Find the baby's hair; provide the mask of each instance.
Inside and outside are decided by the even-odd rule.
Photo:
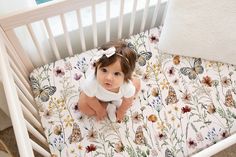
[[[100,49],[106,50],[112,47],[115,47],[116,51],[116,53],[110,57],[108,58],[104,55],[96,62],[95,67],[95,76],[97,73],[97,68],[98,66],[103,67],[109,66],[110,65],[116,62],[116,61],[119,57],[120,60],[122,72],[124,73],[124,81],[127,82],[128,82],[129,79],[131,79],[133,71],[134,71],[137,57],[135,52],[133,49],[129,48],[127,43],[124,41],[119,40],[117,41],[112,41],[105,44],[100,47],[99,50],[102,50]]]

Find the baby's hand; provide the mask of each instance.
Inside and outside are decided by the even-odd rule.
[[[96,119],[99,120],[103,120],[106,116],[107,118],[107,113],[106,108],[105,110],[102,106],[100,109],[96,111]]]
[[[116,113],[117,118],[117,122],[120,122],[118,123],[122,122],[125,115],[125,111],[118,109]]]

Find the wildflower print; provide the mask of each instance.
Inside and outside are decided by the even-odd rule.
[[[58,65],[54,70],[54,73],[56,77],[61,77],[65,75],[64,69],[59,67]]]
[[[180,63],[180,57],[181,56],[177,55],[173,57],[173,62],[176,66],[177,65]]]
[[[152,91],[152,96],[156,97],[159,96],[159,92],[158,88],[153,88]]]
[[[183,99],[181,100],[187,103],[190,101],[191,101],[191,95],[192,94],[188,93],[187,89],[183,94],[181,99]]]
[[[186,113],[191,111],[191,108],[190,107],[186,105],[186,106],[181,108],[182,113]]]
[[[55,135],[60,135],[62,132],[62,126],[61,125],[57,125],[55,126],[53,131]]]
[[[137,112],[134,112],[132,115],[132,121],[135,123],[141,122],[143,119],[143,115]]]
[[[194,149],[197,145],[197,144],[194,140],[193,141],[190,137],[187,143],[189,148]]]
[[[122,152],[123,152],[125,147],[124,146],[122,142],[121,141],[117,141],[119,142],[115,143],[115,148],[114,146],[115,152],[119,153]]]
[[[158,140],[164,140],[168,137],[167,136],[165,133],[161,132],[159,132],[158,135]]]
[[[227,77],[227,76],[223,76],[225,77],[222,77],[221,82],[222,86],[226,87],[230,86],[231,82],[230,78]]]
[[[83,73],[84,73],[88,70],[89,66],[89,61],[86,61],[86,58],[82,57],[84,58],[82,58],[79,60],[78,60],[76,65],[75,68],[79,70]]]
[[[77,147],[79,150],[83,150],[83,146],[80,144],[79,143]]]
[[[148,119],[149,121],[153,122],[153,123],[157,121],[157,119],[156,115],[152,114],[148,117]]]
[[[77,81],[81,79],[80,78],[83,76],[81,74],[75,73],[74,75],[74,79]]]
[[[168,81],[164,80],[160,83],[162,90],[164,89],[168,89],[169,83]]]
[[[87,153],[95,151],[97,149],[95,145],[94,144],[90,144],[90,145],[86,147],[86,151]]]
[[[213,82],[211,78],[212,77],[206,76],[204,77],[203,78],[202,83],[207,86],[210,87],[212,87]]]
[[[222,138],[225,138],[229,136],[228,131],[227,130],[223,130],[221,133]]]
[[[159,37],[152,34],[151,35],[149,38],[150,42],[156,44],[158,41],[159,43]]]
[[[74,121],[69,115],[64,119],[65,125],[67,127],[69,126],[72,127]]]
[[[198,58],[194,58],[164,53],[158,49],[158,43],[160,30],[156,28],[154,30],[144,32],[134,36],[126,40],[128,44],[137,54],[139,60],[136,66],[132,77],[136,77],[140,79],[141,85],[141,89],[132,102],[132,104],[125,114],[123,123],[112,122],[107,118],[97,121],[95,116],[88,116],[80,112],[78,105],[82,85],[85,79],[95,70],[93,58],[98,49],[90,50],[40,67],[34,70],[29,76],[45,135],[49,144],[50,154],[60,157],[72,156],[87,157],[103,156],[110,157],[123,156],[140,157],[173,156],[177,157],[190,156],[220,141],[236,132],[236,66],[234,65],[213,62]],[[30,102],[34,102],[31,97],[27,97]]]
[[[216,108],[215,108],[214,104],[210,103],[212,104],[207,105],[207,112],[210,114],[212,114],[216,112]]]
[[[47,119],[50,119],[51,118],[53,114],[52,110],[50,110],[46,109],[43,114],[43,117]]]
[[[94,141],[98,138],[97,131],[95,131],[92,127],[88,132],[87,139],[92,142],[93,141]]]
[[[70,62],[65,62],[65,70],[72,70],[72,66]]]
[[[170,78],[171,77],[175,75],[175,70],[173,66],[169,68],[167,72]]]

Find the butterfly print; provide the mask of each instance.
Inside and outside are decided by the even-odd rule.
[[[172,86],[169,86],[169,90],[167,98],[165,100],[167,105],[170,104],[174,104],[178,102],[178,101],[175,90],[174,89]]]
[[[68,139],[69,139],[69,142],[70,144],[75,142],[79,142],[83,140],[83,138],[78,124],[74,123],[73,122],[73,127],[72,132]]]
[[[234,102],[233,97],[230,89],[228,89],[226,93],[225,100],[225,104],[224,102],[225,106],[230,107],[235,107],[235,100]]]
[[[171,151],[167,148],[165,151],[165,157],[174,157],[174,156]]]
[[[152,53],[150,52],[146,52],[142,51],[139,55],[138,53],[138,59],[137,60],[140,66],[145,66],[146,65],[146,61],[150,59],[152,57]]]
[[[135,134],[135,138],[134,142],[139,145],[144,144],[145,144],[145,140],[142,128],[142,126],[139,126],[136,131]]]
[[[46,85],[42,87],[40,86],[39,82],[36,78],[32,77],[30,79],[32,86],[33,93],[35,97],[38,97],[42,102],[46,102],[50,99],[48,98],[53,95],[56,91],[56,87],[54,86],[50,86]]]
[[[198,74],[202,74],[204,71],[204,69],[202,65],[201,67],[202,62],[200,58],[196,58],[194,59],[194,63],[193,67],[182,67],[180,70],[180,71],[183,75],[188,76],[190,80],[192,80],[196,79],[196,78]]]

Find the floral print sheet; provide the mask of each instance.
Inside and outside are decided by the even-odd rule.
[[[80,85],[87,76],[92,59],[97,50],[94,49],[72,57],[59,60],[54,63],[48,64],[36,69],[31,73],[30,78],[36,101],[38,105],[42,123],[45,130],[45,134],[49,144],[51,153],[55,156],[62,157],[98,156],[99,157],[122,157],[127,156],[134,157],[161,156],[170,157],[175,156],[177,157],[188,156],[208,147],[234,133],[236,129],[236,105],[235,101],[236,97],[236,66],[222,63],[209,61],[198,58],[193,58],[162,53],[158,49],[158,43],[160,31],[157,27],[150,30],[133,36],[126,40],[129,44],[138,54],[138,60],[135,75],[141,79],[142,85],[141,89],[132,106],[127,112],[123,123],[113,123],[107,119],[98,122],[94,117],[89,117],[81,114],[77,106],[80,92]]]

